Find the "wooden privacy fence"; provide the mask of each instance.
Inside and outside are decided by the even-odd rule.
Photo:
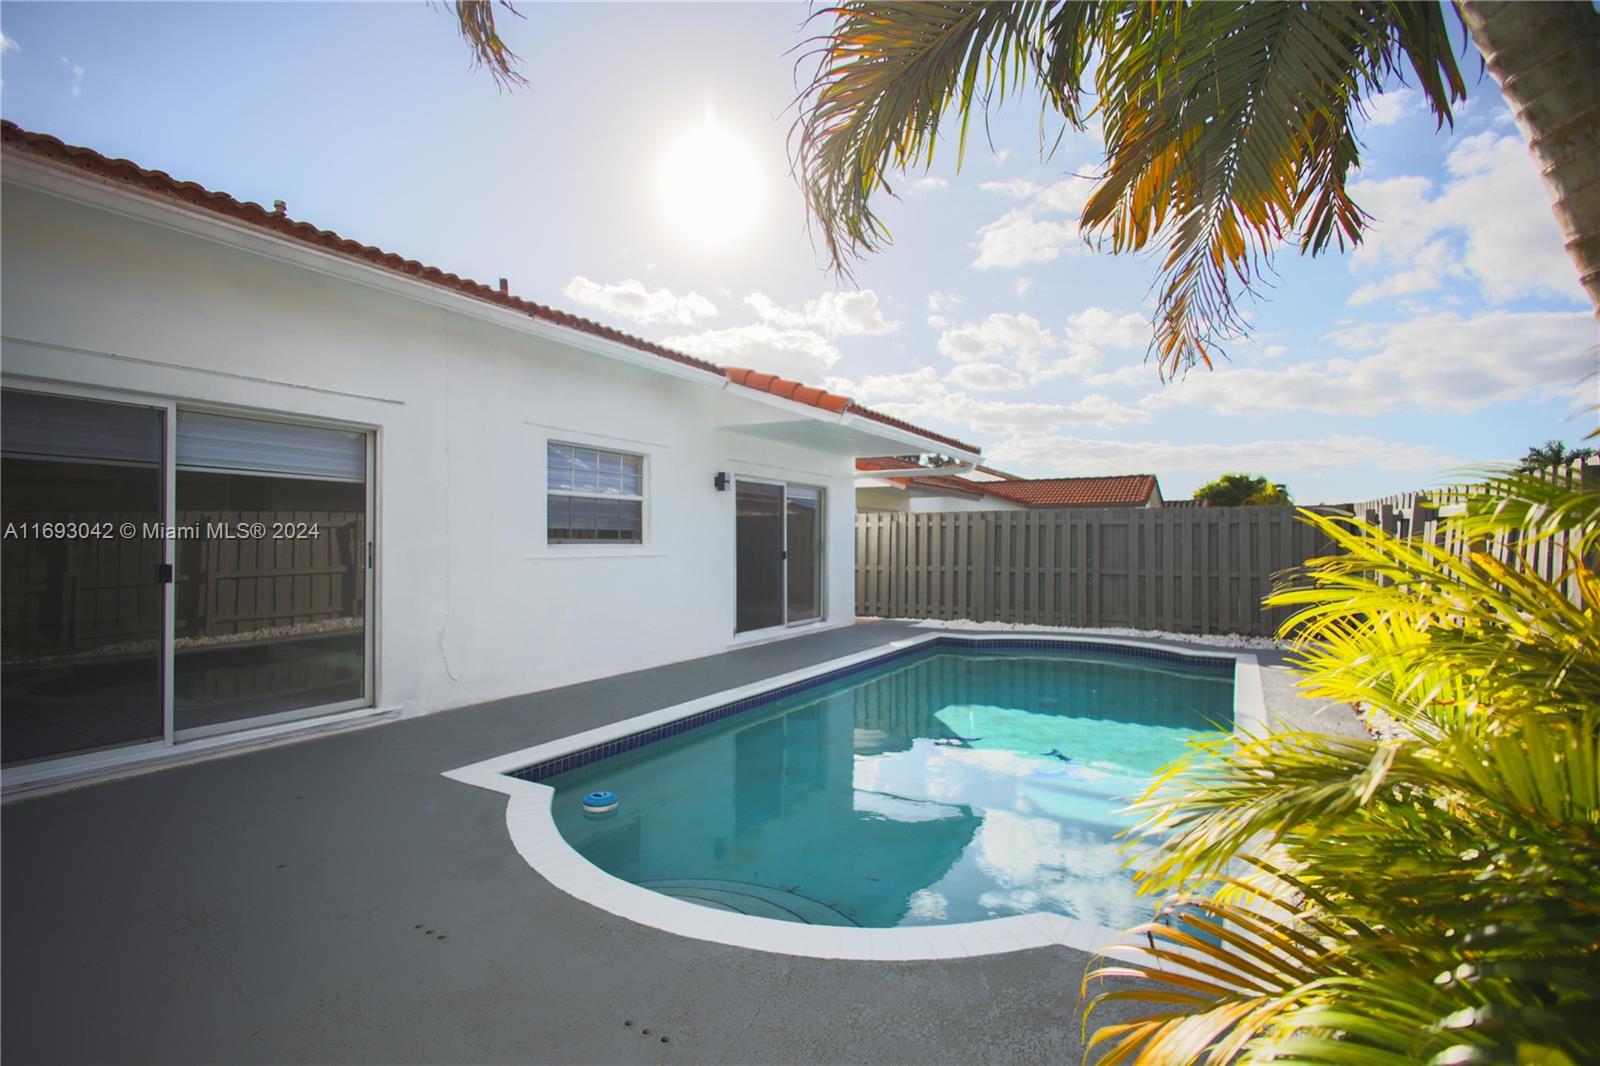
[[[1329,541],[1297,518],[1292,507],[1164,509],[1113,508],[998,512],[860,514],[856,520],[857,612],[862,616],[990,621],[1059,626],[1110,626],[1192,633],[1272,634],[1289,612],[1263,609],[1260,600],[1272,590],[1275,575],[1329,550]]]
[[[1460,555],[1468,545],[1447,534],[1440,521],[1460,509],[1472,486],[1453,486],[1431,491],[1405,493],[1352,504],[1349,508],[1354,516],[1397,536],[1419,538]],[[1484,546],[1496,559],[1514,568],[1532,573],[1545,580],[1554,581],[1568,573],[1570,538],[1567,533],[1525,545],[1515,533]],[[1540,477],[1571,487],[1600,486],[1600,457],[1592,457],[1545,470]],[[1563,591],[1575,602],[1581,602],[1576,577],[1566,576]]]
[[[1259,601],[1273,589],[1275,576],[1332,551],[1332,544],[1288,507],[1192,508],[858,514],[856,522],[856,609],[861,616],[989,621],[1059,626],[1112,626],[1189,633],[1272,635],[1289,614],[1285,609],[1264,610]],[[1468,546],[1447,536],[1440,520],[1456,510],[1474,486],[1458,486],[1315,510],[1349,514],[1398,536],[1419,538],[1460,554]],[[1570,568],[1565,536],[1526,545],[1514,534],[1486,546],[1501,561],[1551,581]],[[1600,485],[1600,457],[1548,470],[1543,476],[1573,487]],[[1570,576],[1564,591],[1577,603],[1580,593]]]
[[[363,616],[365,608],[364,552],[366,520],[363,512],[218,509],[177,511],[179,528],[264,524],[268,536],[229,538],[208,535],[177,540],[175,605],[178,636],[202,638]],[[162,629],[162,593],[155,577],[163,546],[158,536],[120,536],[100,539],[14,539],[6,542],[0,585],[0,604],[11,653],[43,654],[159,637]],[[137,527],[158,521],[156,513],[79,513],[17,519]],[[276,523],[317,524],[317,537],[273,538],[269,531]]]

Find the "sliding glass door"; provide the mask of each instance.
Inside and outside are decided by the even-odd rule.
[[[819,619],[821,611],[821,490],[789,485],[786,500],[787,621],[792,623]]]
[[[0,744],[6,764],[163,738],[163,541],[139,535],[163,523],[164,411],[157,408],[6,390],[0,394],[0,509],[5,538],[0,543]]]
[[[736,632],[747,632],[820,619],[822,612],[821,582],[822,568],[822,492],[818,489],[739,478],[736,482]]]
[[[168,743],[365,705],[372,700],[370,438],[366,432],[187,410],[170,403],[142,405],[7,389],[0,393],[0,503],[4,525],[0,673],[4,762],[10,764],[151,740]]]
[[[176,730],[194,735],[226,730],[239,722],[361,700],[365,691],[367,498],[365,433],[204,413],[178,412],[176,481],[178,526],[203,535],[178,541],[176,556],[174,705]]]
[[[736,631],[741,632],[778,626],[783,622],[784,528],[783,486],[739,479],[736,484],[737,615]]]

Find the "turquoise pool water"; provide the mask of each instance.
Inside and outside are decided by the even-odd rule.
[[[1135,896],[1114,836],[1131,822],[1119,809],[1193,737],[1232,727],[1232,674],[1094,653],[938,648],[834,681],[674,737],[549,778],[557,828],[577,852],[618,878],[713,908],[793,921],[874,927],[951,923],[1046,911],[1118,928],[1148,919],[1153,905]],[[584,813],[581,797],[602,788],[619,794],[619,809],[603,816]]]

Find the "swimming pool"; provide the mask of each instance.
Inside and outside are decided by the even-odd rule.
[[[1259,715],[1259,684],[1250,655],[1182,652],[1138,642],[931,636],[832,663],[451,772],[448,776],[508,794],[508,828],[523,857],[560,887],[615,913],[690,936],[800,954],[853,958],[917,958],[980,954],[1050,943],[1099,946],[1113,931],[1149,918],[1151,902],[1136,898],[1114,838],[1130,821],[1121,808],[1187,741]],[[586,814],[582,798],[598,789],[618,794],[616,811]]]

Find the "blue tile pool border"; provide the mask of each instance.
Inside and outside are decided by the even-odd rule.
[[[973,640],[959,637],[945,636],[823,673],[689,715],[679,719],[507,772],[507,776],[533,783],[676,736],[839,679],[879,667],[904,658],[927,654],[941,648],[992,650],[1047,650],[1084,652],[1184,666],[1204,672],[1232,677],[1236,659],[1230,655],[1196,655],[1154,648],[1082,640],[1013,638]]]

